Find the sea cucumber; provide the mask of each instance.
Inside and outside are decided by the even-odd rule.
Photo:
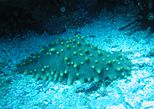
[[[54,42],[52,42],[49,46],[44,48],[39,52],[35,54],[33,54],[29,57],[25,59],[22,60],[21,63],[17,64],[17,72],[23,73],[26,74],[32,74],[35,79],[37,80],[41,79],[51,81],[63,81],[65,80],[68,85],[72,85],[75,80],[78,80],[82,82],[88,82],[92,81],[97,82],[102,81],[102,82],[108,78],[111,80],[114,80],[118,78],[123,78],[129,75],[130,75],[131,67],[131,62],[127,57],[123,56],[121,52],[108,52],[104,50],[98,49],[97,47],[90,44],[86,42],[84,37],[77,35],[72,38],[58,40]]]

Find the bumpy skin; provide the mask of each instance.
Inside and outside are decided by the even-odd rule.
[[[130,74],[131,67],[131,63],[128,59],[117,52],[112,52],[112,53],[99,49],[96,47],[91,45],[85,41],[83,37],[77,35],[74,38],[65,40],[57,40],[56,42],[52,43],[47,47],[42,49],[39,53],[32,55],[28,58],[23,60],[22,61],[21,63],[17,65],[17,72],[20,72],[26,74],[32,74],[36,80],[43,79],[43,80],[56,81],[61,81],[66,80],[68,85],[70,85],[76,80],[80,80],[81,82],[92,81],[96,82],[103,81],[106,79],[114,80],[115,79],[127,76]]]

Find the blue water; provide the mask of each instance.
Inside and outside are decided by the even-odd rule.
[[[119,13],[113,16],[114,15],[103,10],[100,15],[96,18],[92,20],[92,22],[77,28],[67,28],[66,31],[57,35],[49,35],[48,33],[38,34],[34,32],[29,32],[24,34],[24,40],[19,37],[15,37],[9,40],[7,39],[0,39],[0,109],[154,109],[154,54],[153,56],[154,48],[154,34],[147,29],[145,30],[140,30],[133,32],[133,28],[126,29],[122,31],[117,30],[126,24],[130,21],[134,20],[133,13],[130,13],[126,18],[126,13]],[[133,67],[131,72],[131,76],[125,79],[116,80],[106,87],[102,84],[96,91],[94,84],[90,83],[81,83],[77,80],[73,85],[69,86],[64,84],[45,81],[35,81],[31,75],[16,74],[14,71],[15,65],[27,56],[38,51],[42,47],[47,45],[54,40],[61,37],[65,38],[75,36],[73,35],[77,33],[86,37],[86,41],[87,41],[101,49],[109,51],[121,51],[131,60]]]

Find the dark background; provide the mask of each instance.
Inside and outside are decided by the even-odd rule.
[[[128,8],[131,7],[131,9],[135,10],[136,14],[133,16],[136,16],[137,22],[141,22],[141,24],[148,26],[152,26],[153,24],[153,20],[151,20],[147,19],[148,14],[152,12],[153,12],[153,8],[149,9],[147,4],[150,3],[153,5],[153,0],[142,0],[143,2],[141,3],[136,1],[138,0],[0,0],[0,37],[13,37],[17,34],[21,35],[28,31],[33,31],[39,34],[46,32],[50,34],[58,34],[66,31],[67,28],[74,28],[85,25],[85,24],[90,23],[93,19],[98,17],[100,12],[103,10],[107,10],[108,12],[112,12],[114,13],[117,8],[121,7],[127,11]],[[140,3],[140,6],[138,5]]]

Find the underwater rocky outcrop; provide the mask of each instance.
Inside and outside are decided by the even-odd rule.
[[[92,81],[97,82],[103,82],[107,79],[114,80],[118,78],[123,78],[129,75],[130,75],[131,67],[131,61],[129,60],[125,57],[119,52],[109,52],[99,49],[96,47],[90,44],[85,41],[84,37],[77,35],[75,37],[66,39],[66,40],[62,39],[55,42],[52,42],[49,46],[42,49],[39,53],[33,54],[29,57],[23,60],[22,61],[21,63],[17,64],[17,72],[25,74],[31,74],[37,80],[41,79],[51,81],[61,81],[65,82],[69,85],[70,85],[76,80],[78,80],[82,82],[88,82]]]

